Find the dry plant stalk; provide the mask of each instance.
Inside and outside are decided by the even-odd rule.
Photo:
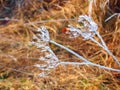
[[[46,71],[44,70],[50,71],[50,70],[55,68],[60,64],[64,65],[68,64],[77,65],[87,65],[96,66],[96,67],[112,71],[120,72],[120,70],[118,69],[111,68],[97,64],[91,62],[87,59],[80,55],[68,48],[50,39],[49,33],[47,29],[43,26],[40,28],[38,28],[37,33],[37,34],[33,36],[33,41],[32,39],[31,44],[37,46],[37,48],[42,49],[40,52],[44,52],[46,53],[44,57],[40,57],[39,60],[41,60],[45,62],[44,64],[36,64],[35,66],[39,68],[40,69]],[[86,40],[90,39],[91,40],[93,41],[108,52],[115,60],[117,63],[118,65],[119,63],[116,58],[108,49],[104,41],[100,35],[97,31],[98,26],[97,25],[95,22],[93,22],[91,18],[85,15],[86,16],[80,16],[78,22],[82,25],[80,26],[76,26],[76,28],[70,25],[69,26],[69,32],[65,32],[70,35],[70,38],[74,38],[79,36],[81,35]],[[81,62],[64,62],[60,61],[54,53],[49,46],[49,43],[55,44],[55,45],[60,47],[60,48],[64,49],[77,57],[83,61],[83,62],[79,63]],[[94,38],[95,35],[97,35],[100,39],[102,43],[97,42]],[[43,76],[48,75],[43,72],[39,74],[39,76]]]

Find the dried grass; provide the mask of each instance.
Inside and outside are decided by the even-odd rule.
[[[68,65],[64,66],[60,65],[55,70],[51,70],[50,75],[42,78],[37,76],[41,71],[37,68],[34,67],[34,64],[39,63],[38,58],[42,55],[36,47],[29,45],[29,41],[30,41],[33,34],[32,31],[41,26],[44,25],[48,27],[51,37],[51,38],[64,45],[70,48],[79,54],[91,60],[92,62],[97,63],[111,67],[118,68],[111,57],[103,50],[93,43],[89,41],[85,41],[81,38],[72,39],[68,39],[67,37],[61,30],[69,24],[77,24],[73,21],[68,19],[77,19],[75,18],[82,14],[87,14],[92,16],[97,23],[99,27],[99,31],[112,53],[120,59],[120,45],[119,47],[120,42],[119,37],[120,39],[120,19],[118,15],[114,17],[105,23],[105,19],[112,15],[110,9],[115,13],[115,9],[112,8],[108,9],[108,3],[111,5],[118,5],[114,3],[118,2],[119,4],[119,0],[113,0],[113,2],[105,0],[93,0],[92,7],[90,10],[88,0],[44,0],[38,3],[38,0],[34,0],[34,2],[31,0],[20,0],[19,4],[16,0],[0,0],[0,18],[5,19],[5,20],[0,20],[0,65],[0,89],[3,90],[61,90],[120,90],[120,74],[118,73],[108,71],[94,67],[90,66],[78,66]],[[51,44],[51,47],[61,61],[76,61],[80,62],[80,60],[69,53]],[[6,21],[6,17],[10,19],[17,19],[17,21],[11,20],[7,20]],[[53,20],[53,22],[42,22],[40,21],[49,20],[47,21]],[[11,5],[7,3],[7,1],[12,2]],[[59,21],[59,19],[64,19],[63,21]],[[7,5],[8,9],[4,6]],[[8,10],[12,8],[12,11]]]

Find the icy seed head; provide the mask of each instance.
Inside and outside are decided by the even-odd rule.
[[[56,68],[60,62],[56,55],[54,53],[51,49],[50,47],[46,46],[48,48],[44,48],[46,49],[45,52],[45,56],[44,57],[40,57],[39,59],[40,61],[44,61],[44,64],[36,64],[35,66],[42,70],[48,70]]]
[[[40,32],[38,35],[42,41],[49,42],[50,40],[50,38],[48,30],[45,28],[47,27],[41,26],[41,28],[37,28],[39,29],[36,31]]]
[[[81,24],[82,28],[86,28],[85,27],[89,30],[87,31],[97,31],[98,27],[96,23],[92,20],[92,18],[86,15],[82,15],[80,16],[79,17],[78,22],[82,24],[82,26]]]
[[[69,34],[70,38],[73,37],[71,38],[75,38],[81,35],[84,39],[91,39],[89,38],[94,37],[98,28],[97,24],[92,20],[92,18],[86,15],[82,15],[81,17],[80,15],[78,20],[79,26],[73,27],[72,25],[68,25],[69,32],[66,32],[66,34]]]
[[[34,34],[32,39],[33,39],[31,42],[31,44],[37,46],[35,47],[39,48],[41,53],[43,53],[45,54],[41,57],[39,57],[39,61],[42,61],[44,63],[35,64],[34,66],[42,70],[48,70],[49,72],[50,69],[54,69],[56,66],[57,68],[57,66],[59,63],[60,62],[56,55],[54,53],[49,46],[49,44],[50,38],[48,30],[43,26],[40,28],[39,27],[35,36]]]
[[[31,44],[37,46],[37,48],[42,48],[46,46],[46,44],[47,46],[50,40],[50,38],[48,30],[47,31],[46,27],[42,26],[39,28],[38,28],[37,32],[38,32],[35,36],[34,34],[31,42]]]

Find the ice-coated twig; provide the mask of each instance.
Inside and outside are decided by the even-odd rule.
[[[99,65],[99,64],[90,63],[84,62],[78,63],[80,62],[60,62],[60,64],[65,65],[71,64],[72,65],[89,65],[98,67],[104,69],[117,72],[120,72],[120,70],[118,69],[111,68]]]
[[[12,18],[0,18],[0,21],[20,21],[20,20]]]
[[[112,56],[112,57],[119,66],[120,66],[120,62],[118,60],[110,51],[107,47],[106,45],[106,47],[102,45],[94,39],[92,38],[89,39],[98,45],[102,48],[111,56]]]
[[[95,43],[99,45],[101,47],[106,51],[107,51],[110,56],[112,56],[116,63],[120,66],[120,64],[118,60],[110,51],[104,41],[100,35],[97,31],[98,26],[97,25],[95,22],[93,22],[92,18],[87,16],[88,15],[81,15],[83,16],[79,16],[78,23],[80,23],[80,26],[72,27],[74,26],[70,25],[68,27],[69,31],[65,33],[68,34],[69,34],[70,38],[72,37],[73,38],[77,38],[75,37],[81,36],[86,40],[91,40]],[[95,35],[97,35],[101,42],[100,44],[97,40],[94,39],[94,38]]]
[[[107,67],[97,64],[95,64],[91,62],[85,58],[75,52],[68,48],[54,41],[50,40],[50,43],[57,45],[55,46],[59,46],[59,47],[64,49],[77,57],[83,61],[85,61],[83,63],[75,62],[60,62],[60,64],[66,64],[79,65],[83,65],[84,64],[98,67],[104,69],[113,71],[120,72],[120,70],[119,69],[115,69]]]
[[[52,40],[50,40],[50,44],[51,43],[57,46],[58,46],[63,49],[64,49],[74,55],[79,58],[83,61],[86,62],[90,62],[88,60],[76,53],[70,49],[56,42]]]
[[[43,59],[43,61],[47,61],[47,64],[44,65],[38,64],[35,65],[37,67],[44,70],[48,70],[52,68],[53,69],[53,68],[56,68],[59,64],[64,64],[65,66],[66,64],[72,64],[72,65],[84,65],[85,64],[85,65],[92,65],[93,66],[99,67],[99,68],[106,69],[106,70],[116,71],[116,72],[120,72],[120,70],[117,69],[109,68],[109,67],[102,66],[98,64],[95,64],[91,62],[85,58],[78,54],[77,53],[71,50],[72,50],[50,39],[49,34],[48,34],[50,32],[46,31],[48,29],[44,28],[44,27],[40,28],[39,30],[40,30],[40,34],[37,35],[37,37],[40,37],[39,39],[41,39],[42,38],[42,41],[46,40],[47,43],[49,43],[49,42],[56,45],[56,46],[59,46],[61,48],[65,49],[67,51],[79,58],[84,62],[80,63],[79,62],[62,62],[58,60],[58,58],[56,56],[50,48],[49,46],[45,47],[45,48],[48,48],[45,51],[49,51],[51,53],[47,55],[45,57],[47,57],[47,58],[42,58]],[[41,77],[43,75],[44,77],[45,73],[42,73],[40,74]],[[44,29],[44,30],[40,30],[40,29]],[[43,39],[43,38],[46,38],[46,39]],[[56,62],[53,61],[55,60]],[[42,33],[43,35],[41,35]],[[40,36],[42,36],[41,38]],[[41,41],[41,40],[38,40]],[[45,31],[43,32],[43,31]],[[48,58],[48,57],[50,57]],[[48,60],[48,59],[50,59]],[[53,60],[53,59],[55,59]],[[50,63],[50,62],[52,62]],[[49,65],[49,64],[51,64]],[[39,42],[40,43],[40,42]],[[57,63],[56,63],[57,62]]]
[[[81,62],[60,62],[60,64],[65,65],[71,64],[72,65],[88,65],[88,63],[83,62],[79,63]]]
[[[95,31],[97,32],[95,32],[98,37],[100,40],[103,46],[107,49],[108,48],[106,44],[99,33],[100,32]]]
[[[107,22],[111,19],[117,15],[119,15],[119,13],[115,13],[109,17],[107,19],[106,18],[104,22]]]

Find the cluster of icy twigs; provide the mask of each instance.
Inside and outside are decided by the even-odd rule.
[[[44,53],[45,56],[39,58],[39,60],[43,61],[45,63],[41,64],[35,64],[35,66],[42,70],[48,70],[56,68],[59,64],[66,65],[66,64],[79,65],[89,65],[98,67],[104,69],[112,71],[120,72],[120,70],[118,69],[111,68],[97,64],[91,62],[87,59],[80,55],[68,48],[50,39],[49,33],[47,29],[43,26],[40,28],[39,29],[38,27],[37,34],[33,36],[33,39],[31,43],[36,46],[37,46],[37,48],[41,49],[40,51]],[[101,47],[111,56],[112,56],[116,63],[120,66],[120,64],[118,60],[109,50],[104,41],[100,35],[97,31],[98,27],[96,23],[91,19],[93,18],[86,16],[88,15],[82,15],[81,17],[80,15],[78,20],[79,26],[75,26],[75,27],[71,25],[68,25],[68,27],[69,31],[65,33],[68,34],[70,38],[75,38],[79,36],[81,36],[86,40],[90,40],[97,44]],[[49,43],[55,44],[55,45],[59,46],[59,47],[64,49],[77,57],[80,58],[83,62],[79,63],[81,62],[64,62],[60,61],[54,53],[49,46]],[[95,34],[100,40],[102,42],[100,43],[96,40],[94,38]],[[45,75],[44,73],[40,73],[40,76],[44,76]]]

